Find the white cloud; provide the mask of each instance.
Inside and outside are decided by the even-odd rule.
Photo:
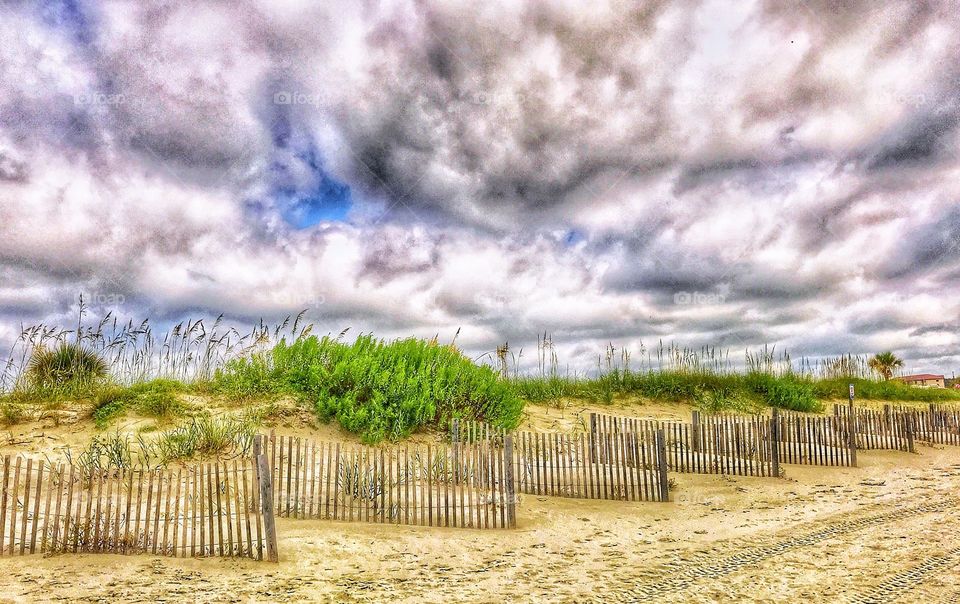
[[[459,341],[477,353],[552,330],[566,353],[660,338],[741,348],[776,342],[808,355],[896,348],[920,368],[948,370],[960,342],[948,331],[918,333],[916,329],[957,320],[956,285],[960,269],[960,224],[956,217],[957,71],[950,32],[956,30],[956,13],[915,9],[908,3],[862,4],[855,15],[754,2],[685,4],[565,3],[419,3],[396,1],[373,8],[356,3],[106,3],[90,16],[91,44],[78,43],[68,27],[45,24],[27,3],[4,9],[0,30],[0,165],[0,343],[19,320],[63,319],[77,292],[122,293],[124,314],[227,313],[240,321],[308,309],[325,329],[373,330],[385,336],[463,332]],[[351,222],[329,221],[298,231],[284,220],[280,190],[314,191],[323,173],[352,187]],[[584,369],[594,364],[590,355],[568,361]],[[700,302],[677,303],[678,293]]]

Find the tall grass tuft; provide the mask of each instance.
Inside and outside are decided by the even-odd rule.
[[[87,447],[76,453],[68,447],[65,452],[68,462],[80,468],[82,476],[118,470],[144,470],[165,466],[171,463],[185,461],[201,456],[235,456],[248,455],[251,451],[253,438],[260,425],[260,417],[254,413],[246,413],[238,416],[230,415],[225,416],[192,418],[190,422],[150,437],[138,433],[134,439],[131,435],[118,432],[95,436]]]
[[[107,364],[97,353],[76,343],[61,342],[54,348],[39,347],[33,351],[27,369],[27,382],[31,389],[40,392],[49,392],[59,390],[80,390],[105,378],[107,374]]]
[[[157,378],[173,379],[183,382],[202,382],[210,380],[218,368],[231,359],[247,357],[257,352],[267,350],[283,336],[296,340],[308,336],[314,324],[303,322],[305,311],[272,326],[261,321],[244,333],[224,325],[222,315],[211,322],[201,319],[186,319],[164,333],[156,333],[149,320],[121,322],[109,312],[94,324],[84,324],[88,310],[81,295],[77,323],[70,328],[40,324],[23,327],[0,370],[0,392],[32,390],[38,383],[47,386],[46,396],[83,394],[83,388],[73,388],[68,392],[58,393],[64,384],[84,386],[93,378],[106,377],[110,382],[122,385],[134,384]]]

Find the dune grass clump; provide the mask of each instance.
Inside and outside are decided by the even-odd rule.
[[[15,394],[0,395],[0,425],[7,427],[17,424],[27,419],[30,415],[28,404],[21,395]]]
[[[183,461],[199,456],[208,456],[230,454],[246,455],[250,452],[255,434],[260,425],[260,419],[256,414],[248,413],[237,416],[203,416],[193,419],[188,423],[162,433],[153,444],[158,458],[165,464],[171,461]]]
[[[186,389],[185,385],[175,380],[157,379],[125,387],[115,386],[107,387],[94,395],[92,416],[98,428],[105,429],[111,421],[131,410],[145,416],[154,418],[161,422],[169,421],[188,412],[191,408],[178,398],[178,394]]]
[[[482,420],[503,428],[514,428],[519,421],[523,405],[513,389],[490,368],[473,363],[452,347],[412,338],[388,342],[364,334],[351,344],[343,343],[337,338],[313,336],[299,339],[290,344],[282,341],[267,355],[230,362],[214,379],[216,387],[237,397],[276,392],[292,393],[311,403],[322,420],[336,419],[345,429],[358,433],[367,443],[406,437],[419,427],[445,425],[454,417]]]
[[[540,376],[515,376],[511,381],[519,395],[532,402],[556,401],[563,397],[580,398],[609,403],[616,396],[636,396],[656,400],[675,402],[690,402],[708,412],[749,412],[768,406],[804,412],[819,412],[824,408],[815,391],[815,381],[811,376],[794,372],[788,355],[777,357],[772,349],[765,348],[755,354],[746,353],[746,372],[732,368],[727,355],[712,348],[696,350],[662,345],[656,350],[656,362],[649,358],[645,366],[637,370],[630,368],[631,354],[609,346],[597,364],[597,377],[560,376],[549,338],[545,337],[537,343],[541,357],[552,359],[550,363],[540,363]],[[546,354],[542,352],[544,346],[550,351]]]
[[[135,438],[129,434],[117,432],[94,436],[89,445],[75,454],[69,447],[65,452],[68,462],[80,468],[82,476],[117,470],[144,470],[165,466],[174,462],[187,461],[200,456],[242,456],[250,453],[254,436],[261,424],[258,413],[245,413],[240,415],[206,416],[191,418],[190,422],[154,435],[137,434]]]
[[[824,406],[816,398],[812,381],[796,376],[776,376],[762,373],[740,374],[687,373],[676,371],[651,371],[637,372],[627,371],[591,379],[583,379],[551,377],[545,378],[527,377],[513,380],[513,384],[520,396],[534,403],[555,400],[560,397],[573,397],[610,403],[615,395],[633,395],[656,400],[675,402],[690,402],[715,412],[754,409],[763,405],[804,412],[820,412]]]
[[[40,393],[51,393],[59,391],[77,392],[106,378],[108,368],[107,363],[95,352],[79,344],[62,342],[54,348],[41,347],[35,350],[30,359],[26,374],[26,384],[32,391]]]

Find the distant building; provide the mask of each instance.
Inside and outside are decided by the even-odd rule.
[[[943,375],[925,374],[918,374],[914,375],[903,376],[896,378],[908,385],[917,387],[932,388],[945,388],[945,378]]]

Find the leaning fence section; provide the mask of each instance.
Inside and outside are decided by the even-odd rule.
[[[473,528],[507,528],[516,526],[516,499],[513,475],[513,440],[508,435],[500,445],[485,440],[453,445],[410,445],[379,447],[352,446],[334,442],[324,442],[271,433],[268,443],[272,474],[275,478],[274,505],[278,516],[294,518],[316,518],[355,522]]]
[[[276,541],[268,543],[264,531],[265,514],[260,504],[260,490],[269,480],[250,459],[204,464],[186,468],[147,471],[95,470],[8,455],[3,459],[2,480],[0,487],[0,555],[15,555],[42,553],[89,552],[175,556],[235,556],[276,560]]]
[[[934,404],[930,404],[926,409],[900,406],[893,409],[894,415],[902,417],[909,429],[912,437],[917,441],[931,445],[960,445],[960,408],[953,407],[949,408]]]
[[[849,421],[830,417],[817,417],[794,414],[781,414],[774,408],[773,421],[777,428],[771,435],[772,443],[777,449],[780,463],[804,465],[837,466],[855,467],[857,465],[856,444],[850,437]]]
[[[779,469],[775,456],[771,454],[769,443],[770,421],[760,417],[711,416],[703,417],[695,411],[692,422],[648,420],[591,413],[590,418],[590,434],[621,433],[650,433],[663,430],[666,466],[671,471],[683,473],[726,474],[752,476],[779,476]]]
[[[857,449],[866,450],[886,449],[913,452],[915,435],[910,415],[896,410],[888,404],[882,410],[878,410],[856,407],[851,410],[851,406],[844,404],[834,404],[835,425],[838,430],[845,433],[851,428],[850,417],[854,417],[852,425]]]
[[[517,432],[513,434],[516,445],[516,481],[518,492],[531,494],[596,499],[615,499],[633,501],[668,501],[669,497],[664,450],[664,434],[655,430],[640,432],[615,431],[569,434],[534,432]]]

